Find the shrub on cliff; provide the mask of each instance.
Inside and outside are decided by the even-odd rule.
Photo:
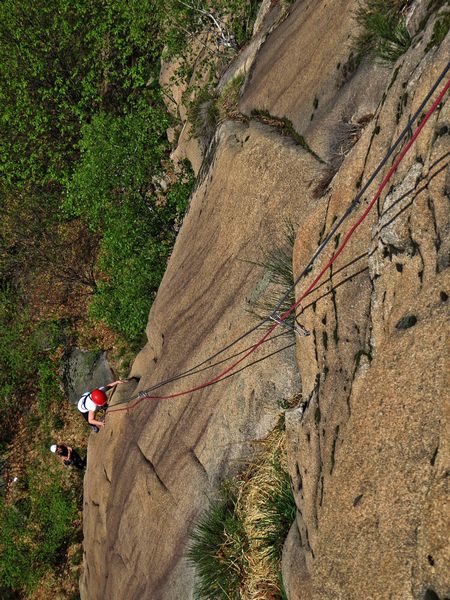
[[[374,55],[383,62],[388,63],[394,62],[407,51],[411,43],[411,38],[406,28],[402,12],[408,3],[408,0],[366,0],[360,4],[355,16],[360,27],[360,31],[354,42],[356,52],[359,57],[366,55]]]
[[[280,571],[280,564],[282,548],[291,524],[295,520],[296,508],[286,464],[284,441],[284,424],[281,420],[279,424],[261,444],[260,450],[243,472],[223,485],[216,498],[200,518],[191,535],[191,545],[187,556],[195,568],[197,578],[195,592],[197,600],[249,600],[253,598],[265,598],[278,599],[285,598]]]
[[[193,182],[192,174],[186,166],[182,175],[167,184],[168,188],[161,194],[155,181],[162,176],[162,160],[168,150],[165,132],[168,122],[166,114],[160,107],[143,104],[139,109],[124,116],[114,116],[103,113],[97,115],[82,129],[81,158],[70,182],[63,208],[67,218],[81,218],[100,239],[96,287],[91,306],[91,314],[123,334],[131,341],[137,339],[144,329],[149,310],[164,272],[175,238],[175,230],[185,210]]]

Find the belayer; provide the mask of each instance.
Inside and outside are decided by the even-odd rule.
[[[73,466],[78,469],[83,470],[86,465],[86,461],[80,457],[77,451],[68,446],[64,444],[54,444],[50,446],[51,452],[55,453],[61,462],[66,466]]]
[[[82,395],[78,403],[78,409],[90,426],[96,433],[104,426],[104,422],[100,421],[95,418],[96,411],[101,408],[108,408],[106,392],[115,386],[126,382],[126,380],[118,380],[111,383],[93,390]]]

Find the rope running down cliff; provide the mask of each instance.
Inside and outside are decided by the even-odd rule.
[[[271,313],[257,324],[224,347],[215,353],[189,369],[157,383],[147,390],[147,392],[152,391],[166,384],[192,375],[223,363],[246,351],[244,350],[212,364],[207,367],[202,367],[207,363],[222,354],[266,323],[274,315],[290,293],[303,277],[304,277],[311,271],[313,264],[328,244],[344,222],[357,207],[364,193],[403,139],[411,130],[412,126],[422,113],[425,106],[450,68],[450,61],[444,69],[413,116],[412,116],[394,144],[389,149],[384,157],[372,174],[366,183],[341,217],[334,225],[314,254],[303,271],[297,278],[291,287],[287,290]]]
[[[356,230],[365,219],[380,196],[395,171],[429,119],[439,105],[450,86],[449,79],[426,115],[422,118],[416,130],[397,158],[380,185],[377,191],[359,219],[352,225],[334,254],[306,290],[291,307],[280,316],[279,322],[275,322],[261,338],[240,358],[214,378],[204,383],[183,391],[163,396],[152,396],[148,394],[154,387],[140,393],[136,398],[132,398],[130,401],[137,400],[133,405],[128,404],[125,408],[108,409],[108,414],[121,411],[133,409],[145,399],[170,399],[189,394],[207,387],[223,379],[268,339],[271,334],[300,304],[304,298],[312,292],[319,281],[341,253]],[[426,98],[386,156],[377,168],[369,181],[370,183],[400,142],[400,137],[405,135],[410,129],[410,124],[415,121],[417,117],[421,112],[424,105],[450,68],[449,62]],[[294,285],[311,270],[311,265],[337,230],[336,225],[325,239],[304,270],[297,279]],[[338,227],[344,222],[359,203],[361,196],[361,191],[338,222]],[[269,319],[270,315],[257,326],[226,347],[226,349],[247,335]],[[272,316],[283,301],[283,297],[272,314]],[[210,360],[225,350],[224,349],[208,360]],[[367,183],[362,190],[367,189]]]
[[[245,352],[247,349],[241,351],[223,359],[206,367],[203,366],[222,354],[259,328],[271,318],[277,311],[294,288],[312,269],[314,263],[318,257],[323,251],[344,222],[359,205],[363,195],[392,154],[406,135],[412,131],[412,126],[422,113],[424,108],[442,80],[450,68],[450,61],[439,76],[414,114],[409,120],[406,126],[400,134],[395,142],[389,149],[368,180],[346,210],[339,220],[335,223],[330,231],[314,253],[307,265],[297,278],[291,287],[286,291],[270,314],[253,327],[245,332],[240,336],[219,350],[196,365],[178,374],[172,376],[155,384],[145,391],[150,392],[164,385],[195,374],[223,363]]]

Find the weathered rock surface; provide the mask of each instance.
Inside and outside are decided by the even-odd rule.
[[[141,402],[135,410],[111,413],[103,431],[90,439],[84,502],[85,570],[81,586],[83,599],[192,599],[193,574],[185,558],[188,530],[220,479],[252,450],[252,441],[267,434],[277,417],[277,402],[302,389],[302,404],[286,413],[289,465],[298,512],[283,553],[283,575],[289,600],[421,599],[450,597],[448,497],[449,452],[448,375],[448,321],[450,224],[449,201],[450,102],[447,96],[400,167],[376,207],[319,285],[302,304],[300,320],[312,334],[297,341],[297,364],[291,347],[217,385],[176,399]],[[116,402],[194,365],[254,325],[247,300],[260,290],[264,272],[253,265],[280,234],[286,217],[298,224],[293,271],[298,274],[416,109],[450,56],[450,35],[438,49],[426,50],[432,30],[431,20],[422,38],[391,70],[366,62],[346,82],[336,65],[347,60],[353,0],[295,3],[290,16],[270,34],[259,52],[241,102],[241,110],[263,109],[291,120],[313,150],[331,166],[341,165],[328,187],[317,185],[328,167],[276,130],[250,120],[248,124],[227,122],[220,126],[200,171],[199,181],[147,324],[148,344],[137,357],[131,374],[142,376],[138,388],[119,389],[114,398]],[[219,366],[155,390],[163,395],[194,386],[217,374],[225,365]],[[288,337],[265,343],[255,359],[288,345]],[[348,229],[345,225],[319,263],[323,265]],[[235,348],[238,352],[259,338],[257,331]],[[317,272],[318,265],[296,292],[300,293]],[[344,145],[338,163],[334,158],[340,143]]]
[[[62,376],[64,387],[70,403],[76,403],[82,394],[91,389],[105,385],[114,380],[114,376],[107,360],[106,352],[97,352],[87,351],[77,348],[72,348],[64,358]]]
[[[288,7],[282,3],[264,0],[261,4],[253,29],[253,36],[227,68],[223,57],[217,51],[206,32],[200,36],[191,50],[190,65],[192,74],[188,83],[180,81],[178,72],[182,64],[180,60],[171,60],[163,61],[159,80],[160,84],[165,91],[164,98],[167,107],[170,113],[179,119],[180,125],[179,136],[173,128],[168,130],[168,139],[177,139],[175,148],[171,154],[171,158],[175,164],[181,164],[185,159],[189,161],[195,174],[199,174],[209,143],[209,139],[197,139],[191,123],[188,118],[188,105],[190,100],[195,97],[202,85],[210,85],[211,69],[211,62],[215,65],[216,72],[221,74],[217,89],[219,93],[233,78],[241,75],[245,77],[249,75],[259,51],[268,36],[286,16],[288,12]],[[185,96],[188,90],[192,90],[187,98]]]

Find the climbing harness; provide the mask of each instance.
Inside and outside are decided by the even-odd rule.
[[[193,373],[200,367],[221,354],[269,320],[273,319],[274,323],[262,337],[246,351],[244,355],[211,380],[186,390],[162,396],[149,396],[149,390],[141,391],[136,398],[132,398],[129,402],[137,401],[123,408],[109,409],[108,413],[134,409],[143,399],[151,399],[158,400],[175,398],[195,392],[205,388],[232,375],[235,368],[262,345],[279,325],[283,324],[286,319],[301,303],[304,298],[312,292],[324,274],[332,265],[341,253],[356,230],[368,215],[392,176],[429,119],[439,105],[450,86],[449,79],[428,111],[425,115],[421,114],[424,107],[450,68],[449,61],[420,106],[407,125],[359,193],[325,238],[310,260],[308,264],[291,287],[280,300],[271,314],[254,327],[246,332],[222,349],[201,363],[179,375],[160,383],[162,385]],[[299,299],[280,315],[276,313],[289,294],[302,278],[311,271],[312,265],[343,223],[359,204],[365,191],[411,128],[420,114],[420,120],[415,131],[411,136],[382,181],[373,197],[360,217],[350,228],[332,256]]]

